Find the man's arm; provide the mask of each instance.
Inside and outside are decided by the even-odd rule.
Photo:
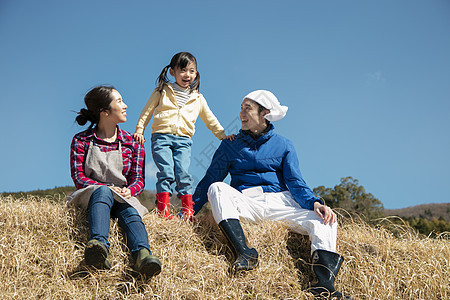
[[[194,208],[194,214],[197,214],[208,200],[207,195],[208,189],[211,184],[215,182],[220,182],[224,180],[228,173],[229,168],[230,164],[229,158],[226,149],[230,146],[226,146],[231,142],[227,140],[221,142],[219,147],[214,154],[210,165],[207,170],[205,175],[199,183],[196,188],[195,192],[193,196]]]
[[[300,171],[299,164],[296,152],[291,142],[288,142],[286,150],[286,155],[282,166],[283,172],[283,176],[286,184],[289,190],[298,204],[303,208],[311,210],[314,210],[314,202],[319,202],[320,204],[324,204],[322,200],[314,195],[312,191],[307,185],[302,176]]]

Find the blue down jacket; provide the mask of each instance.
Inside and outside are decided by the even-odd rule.
[[[256,186],[261,186],[264,192],[275,192],[290,191],[297,203],[303,208],[313,210],[313,205],[316,200],[323,204],[319,198],[315,196],[302,177],[299,167],[298,159],[294,148],[291,141],[279,135],[274,133],[274,128],[271,123],[271,127],[267,133],[255,140],[250,136],[245,134],[240,130],[234,141],[227,140],[223,140],[213,156],[212,161],[204,177],[197,186],[193,196],[194,204],[194,213],[196,214],[207,201],[207,192],[210,185],[215,182],[223,181],[229,172],[231,178],[230,185],[239,191]]]

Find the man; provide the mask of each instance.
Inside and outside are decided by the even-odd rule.
[[[312,269],[318,282],[311,285],[310,291],[317,296],[334,297],[341,299],[351,299],[347,296],[343,295],[334,288],[334,280],[343,261],[343,257],[336,253],[336,244],[337,226],[335,213],[318,198],[314,195],[301,176],[295,149],[290,141],[274,132],[274,126],[269,122],[282,119],[289,108],[280,105],[278,100],[270,91],[258,90],[247,95],[242,102],[240,111],[241,129],[234,141],[223,140],[214,155],[206,174],[197,187],[193,197],[195,215],[209,199],[211,205],[213,217],[231,245],[236,255],[236,259],[232,266],[233,271],[249,271],[258,265],[258,254],[256,249],[247,247],[245,236],[239,220],[242,219],[254,222],[264,219],[283,220],[296,232],[309,235],[311,241]],[[230,185],[222,182],[229,173],[231,177]]]

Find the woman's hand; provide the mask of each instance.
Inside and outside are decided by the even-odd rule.
[[[133,138],[134,136],[134,138],[139,144],[143,145],[145,141],[145,139],[143,135],[143,134],[138,133],[134,133]]]
[[[111,190],[112,189],[116,192],[122,197],[127,199],[131,197],[131,190],[129,188],[125,187],[122,188],[114,186],[111,186]]]
[[[318,216],[322,219],[325,225],[329,224],[331,225],[336,222],[337,218],[336,215],[331,208],[327,206],[320,203],[321,202],[316,201],[315,203],[314,201],[314,210]]]

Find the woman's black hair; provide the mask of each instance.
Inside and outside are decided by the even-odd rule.
[[[83,108],[78,113],[78,115],[75,120],[79,125],[84,126],[89,120],[91,123],[89,128],[91,128],[100,121],[100,112],[111,109],[110,104],[112,100],[113,100],[111,96],[113,90],[117,90],[111,85],[103,85],[92,88],[85,96],[84,101],[87,109]]]
[[[162,71],[157,80],[157,91],[162,92],[165,83],[169,82],[167,75],[168,70],[177,68],[184,69],[188,64],[193,63],[197,68],[197,62],[195,58],[191,53],[187,52],[181,52],[174,55],[171,60],[170,64],[165,67]],[[190,87],[190,91],[199,90],[200,80],[200,75],[198,71],[196,77]]]

